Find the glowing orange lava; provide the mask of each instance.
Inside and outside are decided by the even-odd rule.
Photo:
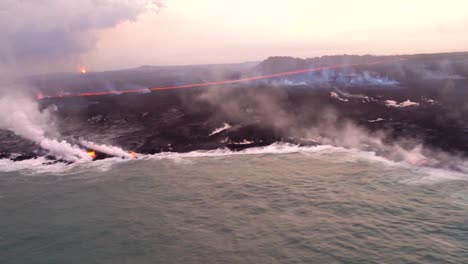
[[[95,159],[96,157],[96,152],[94,151],[88,151],[87,153],[91,158]]]

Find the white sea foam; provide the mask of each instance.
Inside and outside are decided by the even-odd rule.
[[[411,150],[405,150],[401,148],[394,148],[398,155],[404,156],[403,161],[394,161],[379,155],[372,151],[363,151],[358,149],[338,147],[330,145],[303,146],[287,143],[275,143],[268,146],[262,147],[256,147],[250,148],[240,151],[232,151],[228,149],[220,149],[204,151],[194,151],[186,153],[180,153],[168,152],[149,155],[142,155],[139,159],[150,160],[155,160],[172,159],[221,157],[245,155],[284,154],[299,153],[310,154],[314,157],[318,157],[324,155],[328,158],[332,155],[338,154],[346,156],[346,159],[340,159],[335,161],[340,162],[345,162],[362,161],[377,162],[381,164],[402,167],[423,167],[429,164],[428,158],[421,154],[421,149],[417,147]],[[468,163],[466,167],[468,168]]]
[[[468,165],[467,163],[461,171],[457,171],[439,168],[424,167],[410,167],[409,170],[411,173],[412,177],[407,178],[402,181],[403,183],[412,184],[431,184],[448,181],[461,180],[468,180]]]
[[[0,159],[0,172],[7,172],[20,171],[29,170],[37,172],[44,171],[58,171],[67,169],[67,165],[64,163],[58,163],[49,165],[45,164],[49,161],[42,157],[37,158],[19,161],[14,161],[7,159]]]
[[[283,143],[276,143],[265,147],[259,147],[251,148],[241,151],[233,151],[226,149],[220,149],[205,151],[195,151],[184,153],[166,152],[149,155],[138,155],[138,159],[133,159],[111,158],[89,162],[84,161],[70,164],[66,164],[61,162],[52,162],[42,157],[20,161],[14,161],[7,159],[0,159],[0,172],[10,172],[19,171],[28,175],[48,173],[57,174],[70,174],[85,169],[109,170],[113,164],[127,162],[137,160],[172,160],[177,162],[183,159],[210,157],[217,157],[237,155],[279,154],[306,152],[317,152],[325,150],[340,149],[329,146],[323,146],[303,147],[291,144]]]
[[[130,159],[114,158],[110,158],[103,160],[99,160],[91,162],[89,161],[82,161],[70,164],[68,164],[61,162],[54,162],[41,157],[20,161],[14,161],[7,159],[0,159],[0,173],[5,172],[19,172],[24,175],[36,176],[41,175],[68,175],[82,172],[86,170],[97,171],[109,171],[115,164],[125,162],[131,161]]]
[[[410,162],[414,159],[420,160],[419,152],[417,150],[409,151],[405,154],[409,157],[406,161],[401,161],[397,162],[378,155],[374,152],[355,149],[350,149],[328,145],[306,146],[302,146],[286,143],[275,143],[268,146],[251,148],[240,151],[233,151],[226,149],[220,149],[205,151],[194,151],[186,153],[178,153],[170,152],[147,155],[139,155],[138,159],[132,159],[112,158],[90,162],[80,162],[71,164],[57,163],[47,164],[47,160],[43,158],[32,159],[28,160],[15,162],[5,159],[0,160],[0,172],[12,172],[19,171],[23,174],[28,175],[65,175],[74,174],[82,172],[104,172],[112,169],[114,165],[128,162],[157,161],[162,161],[167,160],[179,164],[191,164],[201,158],[207,158],[237,156],[248,155],[262,155],[262,157],[267,154],[276,155],[296,153],[306,155],[312,159],[319,160],[341,164],[347,164],[357,162],[368,162],[371,167],[375,162],[375,166],[379,166],[384,170],[394,170],[403,171],[407,177],[401,182],[409,184],[425,184],[451,180],[468,180],[468,161],[461,161],[457,170],[453,170],[444,168],[435,168],[421,162]]]

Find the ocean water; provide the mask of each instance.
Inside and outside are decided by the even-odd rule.
[[[236,153],[225,151],[196,152],[184,154],[168,153],[141,157],[136,160],[111,159],[73,165],[41,165],[41,160],[18,162],[0,160],[0,263],[271,263],[468,263],[468,177],[465,173],[393,163],[369,153],[346,150],[327,146],[304,148],[288,145],[277,145]]]

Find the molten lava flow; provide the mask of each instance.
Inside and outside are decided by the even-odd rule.
[[[87,69],[85,67],[81,67],[80,70],[80,71],[82,74],[86,74],[87,73]]]
[[[91,158],[95,159],[96,157],[96,152],[94,151],[88,151],[87,153]]]

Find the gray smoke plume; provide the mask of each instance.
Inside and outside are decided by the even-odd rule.
[[[113,27],[125,21],[135,21],[139,15],[149,9],[160,9],[164,4],[159,0],[82,0],[78,1],[68,0],[1,0],[0,5],[0,31],[4,35],[0,44],[0,64],[9,68],[15,67],[35,66],[35,70],[41,67],[46,68],[56,63],[63,63],[77,60],[78,56],[94,48],[97,40],[96,30]]]

